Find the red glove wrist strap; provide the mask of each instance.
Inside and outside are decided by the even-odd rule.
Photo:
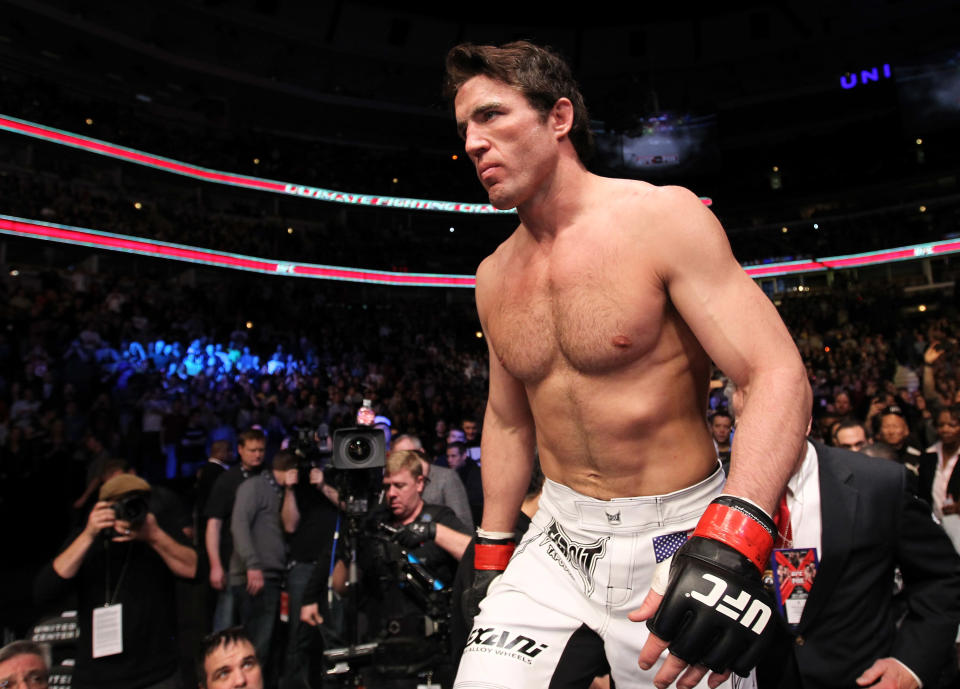
[[[712,503],[707,507],[692,535],[719,541],[735,549],[746,557],[762,572],[773,546],[773,539],[767,529],[757,521],[740,511],[722,504]]]
[[[515,544],[511,543],[505,544],[479,544],[475,544],[474,567],[477,570],[491,570],[504,571],[515,548]]]

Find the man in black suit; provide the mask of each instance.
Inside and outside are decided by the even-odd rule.
[[[780,615],[782,633],[757,672],[759,689],[874,686],[886,689],[915,689],[920,681],[926,689],[934,689],[952,656],[960,615],[960,559],[942,529],[932,519],[929,506],[911,493],[903,466],[811,442],[788,486],[793,542],[784,546],[798,549],[817,548],[820,565],[804,605],[795,603],[792,626]],[[894,569],[900,567],[906,615],[898,628],[893,592]]]

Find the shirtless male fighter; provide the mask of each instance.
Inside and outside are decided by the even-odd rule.
[[[453,97],[458,130],[494,207],[518,210],[520,225],[477,270],[476,300],[490,355],[489,395],[481,440],[485,506],[477,540],[475,601],[486,594],[465,648],[455,687],[585,687],[608,667],[618,687],[694,687],[710,669],[709,686],[716,687],[734,671],[744,676],[755,665],[772,610],[759,576],[776,530],[770,518],[803,442],[812,399],[799,354],[773,306],[739,266],[715,217],[686,189],[595,176],[581,162],[592,146],[586,108],[568,67],[553,53],[523,41],[501,47],[460,45],[447,54],[447,94]],[[712,359],[746,394],[734,444],[732,468],[726,488],[704,417]],[[513,528],[529,478],[535,444],[546,479],[538,514],[514,553]],[[673,555],[668,579],[656,563]]]

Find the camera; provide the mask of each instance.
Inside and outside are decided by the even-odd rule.
[[[324,460],[330,456],[330,452],[328,444],[329,432],[329,427],[325,423],[315,427],[297,428],[289,448],[298,458],[298,468],[305,471],[324,465]]]
[[[132,529],[136,529],[143,525],[149,512],[148,499],[148,494],[141,492],[133,492],[121,496],[112,506],[117,519],[129,522]]]
[[[148,498],[150,493],[141,491],[134,491],[119,496],[111,506],[117,519],[130,523],[131,530],[139,529],[144,523],[149,510]],[[109,527],[100,531],[105,538],[110,539],[119,535],[113,527]]]
[[[381,468],[385,466],[386,452],[386,437],[382,429],[367,427],[355,427],[334,430],[333,443],[332,466],[338,469],[356,469]]]
[[[331,463],[333,469],[331,483],[337,488],[345,511],[348,516],[359,516],[367,513],[378,503],[382,485],[382,474],[386,458],[386,436],[381,429],[366,427],[355,427],[334,430]]]

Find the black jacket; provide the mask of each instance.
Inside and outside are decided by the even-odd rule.
[[[918,674],[925,687],[937,687],[937,678],[951,656],[960,616],[960,559],[945,533],[932,519],[929,506],[908,491],[905,469],[896,463],[815,444],[819,462],[822,528],[821,564],[797,630],[791,632],[781,618],[781,636],[757,671],[760,689],[855,687],[855,679],[878,659],[893,656]],[[903,576],[906,616],[898,629],[893,594],[895,568],[899,566]]]

